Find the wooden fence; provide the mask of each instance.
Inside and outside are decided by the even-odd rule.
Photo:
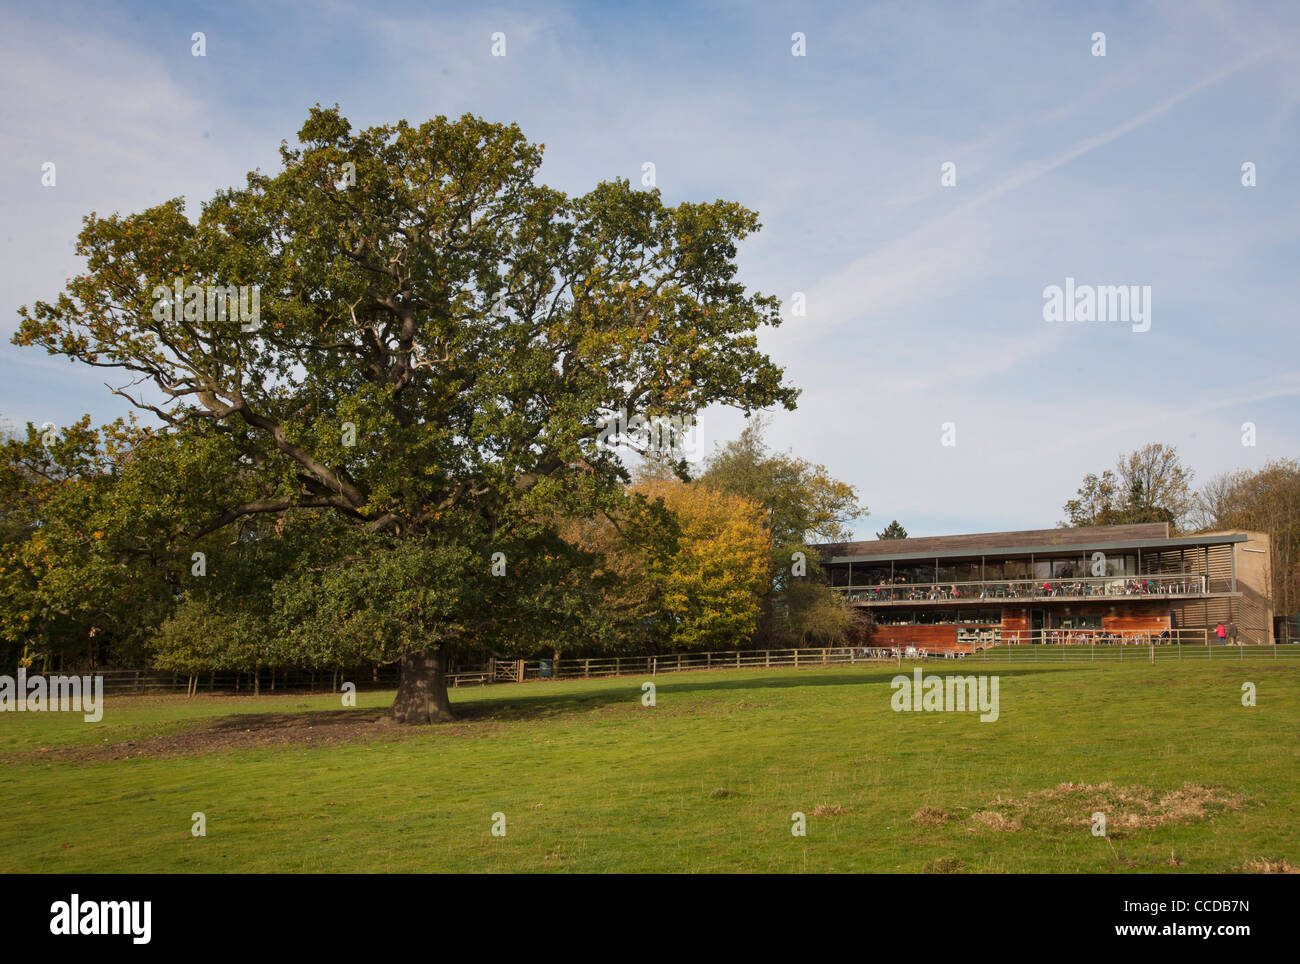
[[[485,664],[452,667],[446,679],[450,687],[485,685],[501,682],[588,679],[634,675],[649,676],[681,672],[738,669],[806,668],[887,661],[939,659],[1028,662],[1223,660],[1300,658],[1300,645],[1190,645],[1178,642],[1158,643],[1145,638],[1117,644],[1055,645],[1051,643],[1006,645],[973,654],[909,647],[844,647],[691,653],[550,660],[490,660]],[[396,665],[335,670],[263,669],[259,674],[223,672],[201,674],[194,679],[196,693],[338,692],[347,681],[363,690],[393,688],[398,682]],[[187,692],[192,682],[186,675],[154,671],[120,670],[83,671],[80,675],[103,676],[105,693],[157,694]]]

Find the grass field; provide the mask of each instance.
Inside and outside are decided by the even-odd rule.
[[[0,713],[0,872],[764,871],[769,872],[1225,872],[1300,864],[1300,662],[1066,663],[926,663],[926,673],[991,673],[1000,679],[1000,718],[983,724],[974,713],[893,712],[890,665],[660,675],[655,707],[642,706],[641,678],[531,683],[452,691],[464,722],[437,728],[401,728],[380,718],[392,692],[360,693],[357,708],[342,710],[338,696],[111,697],[99,725],[68,713]],[[1107,813],[1108,837],[1089,832],[1095,810]],[[1241,686],[1255,683],[1258,706],[1242,707]],[[207,837],[191,836],[193,813],[206,814]],[[806,814],[807,836],[790,834],[795,811]],[[494,813],[505,814],[506,836],[491,835]]]

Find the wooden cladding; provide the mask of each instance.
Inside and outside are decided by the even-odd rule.
[[[1042,609],[1045,617],[1044,629],[1048,631],[1061,629],[1061,620],[1089,615],[1101,617],[1101,631],[1119,633],[1148,633],[1154,636],[1168,629],[1176,628],[1168,608],[1158,610],[1134,603],[1126,605],[1102,606],[1046,607]],[[973,627],[951,625],[879,625],[872,629],[865,640],[865,645],[879,647],[913,647],[930,651],[971,650],[971,645],[958,642],[959,630]],[[1030,629],[1030,612],[1027,608],[1006,607],[1002,610],[1000,622],[991,622],[981,625],[999,628],[1001,641],[1027,642]],[[1082,634],[1090,630],[1075,629]]]

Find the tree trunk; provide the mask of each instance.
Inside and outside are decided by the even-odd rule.
[[[445,654],[441,648],[408,652],[402,655],[399,662],[400,670],[399,687],[390,713],[397,722],[407,724],[423,724],[450,721],[454,718],[447,694],[445,672]]]

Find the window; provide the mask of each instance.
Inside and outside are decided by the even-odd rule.
[[[883,611],[877,614],[876,620],[879,625],[906,625],[911,623],[913,618],[913,611],[901,610],[896,610],[892,611]]]
[[[1052,578],[1057,579],[1070,579],[1075,578],[1080,575],[1080,561],[1076,559],[1054,559],[1051,564],[1052,568]]]
[[[1059,628],[1066,630],[1100,630],[1102,626],[1102,617],[1098,615],[1073,615],[1059,620]]]
[[[854,564],[852,574],[854,585],[863,586],[877,586],[888,581],[891,573],[887,567],[869,566],[862,564]]]
[[[896,567],[896,576],[901,578],[904,582],[913,584],[931,580],[933,571],[928,569],[930,576],[925,575],[923,570],[915,565],[909,564],[909,565]]]

